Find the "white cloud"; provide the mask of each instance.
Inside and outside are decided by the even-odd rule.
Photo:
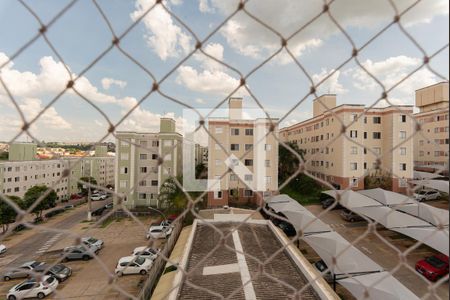
[[[348,92],[348,90],[344,88],[344,86],[339,82],[340,72],[339,70],[335,72],[334,72],[336,70],[332,69],[329,71],[325,70],[327,69],[322,69],[320,73],[312,75],[312,78],[315,84],[319,83],[322,80],[326,77],[333,72],[333,74],[320,85],[318,89],[321,94],[327,93],[342,94]]]
[[[196,100],[195,98],[195,102],[200,104],[204,104],[207,102],[205,100],[201,98],[197,98]]]
[[[39,118],[37,122],[33,124],[31,129],[40,127],[37,125],[44,125],[49,128],[56,129],[68,129],[72,127],[71,124],[58,114],[54,107],[49,107]],[[44,108],[40,99],[34,98],[25,98],[19,106],[22,111],[28,120],[30,120],[37,116]]]
[[[200,52],[196,52],[193,56],[195,60],[196,60],[201,63],[200,64],[202,68],[210,70],[221,70],[225,69],[225,66],[221,64]],[[211,43],[206,45],[203,49],[204,52],[214,58],[220,61],[224,60],[223,52],[224,54],[224,49],[222,45],[218,43]]]
[[[215,12],[214,8],[211,7],[209,0],[199,0],[199,8],[200,12],[205,13],[213,13]]]
[[[391,57],[385,60],[375,62],[369,59],[363,62],[362,65],[385,86],[386,89],[389,89],[399,82],[422,64],[422,60],[418,58],[403,56]],[[415,90],[435,83],[440,80],[426,68],[421,68],[400,84],[388,95],[397,104],[412,104],[414,99],[413,96]],[[352,74],[353,82],[354,86],[360,90],[371,91],[381,88],[363,69],[356,67],[346,71],[347,74]]]
[[[276,1],[268,0],[261,0],[247,3],[246,7],[251,13],[286,37],[293,33],[321,12],[323,7],[323,0],[318,0],[305,2],[301,1],[281,0]],[[280,38],[269,30],[243,13],[239,13],[220,30],[222,34],[233,49],[245,56],[256,58],[264,57],[280,48]],[[377,28],[391,21],[395,14],[388,1],[372,0],[368,1],[354,0],[341,0],[330,3],[330,11],[343,28],[367,28],[372,29]],[[342,34],[329,17],[325,14],[310,24],[288,42],[288,48],[298,56],[306,50],[319,46],[318,40],[324,40],[333,35]],[[409,25],[418,23],[429,22],[435,15],[448,15],[448,0],[428,0],[421,2],[402,17],[402,24]],[[212,6],[225,16],[234,12],[239,1],[211,0]],[[415,0],[399,0],[394,3],[401,12],[415,2]]]
[[[163,60],[174,57],[179,57],[180,54],[186,54],[192,47],[191,38],[188,34],[184,32],[182,28],[176,24],[168,12],[158,5],[145,16],[142,21],[148,33],[145,37],[149,47],[154,50],[157,55]],[[131,15],[132,20],[135,21],[145,13],[155,2],[155,0],[137,0],[135,5],[136,9]],[[172,1],[172,4],[178,4],[182,1]],[[168,2],[164,3],[168,8]]]
[[[103,89],[107,90],[113,85],[119,86],[118,87],[123,89],[127,84],[125,81],[109,78],[103,78],[101,81],[101,82]]]

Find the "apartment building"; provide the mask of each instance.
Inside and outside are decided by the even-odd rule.
[[[433,172],[441,170],[448,175],[449,161],[449,87],[448,82],[442,82],[417,90],[415,96],[415,103],[419,110],[414,116],[420,125],[421,129],[414,137],[414,166],[416,170]]]
[[[392,173],[392,190],[398,192],[406,192],[407,182],[413,175],[413,141],[409,138],[413,133],[413,120],[410,116],[413,112],[413,106],[402,106],[367,109],[364,105],[346,104],[336,106],[336,95],[323,95],[313,101],[313,117],[309,119],[280,130],[281,139],[286,142],[294,142],[305,152],[304,157],[307,162],[306,167],[311,174],[332,184],[337,188],[344,189],[350,187],[355,190],[364,189],[363,175],[374,172],[379,162],[381,168]],[[341,133],[345,130],[345,135]]]
[[[208,192],[208,207],[217,207],[237,203],[253,203],[258,204],[262,194],[272,194],[278,192],[278,142],[272,134],[268,134],[271,126],[275,126],[273,132],[278,135],[277,120],[264,118],[250,119],[244,119],[242,111],[242,98],[230,98],[228,103],[229,107],[229,116],[225,118],[210,118],[207,123],[210,134],[215,138],[209,138],[208,145],[208,179],[215,179],[220,181],[220,186],[217,190]],[[235,168],[236,172],[230,172],[223,176],[229,168],[228,160]]]
[[[23,197],[27,190],[32,187],[38,185],[45,185],[52,188],[53,186],[59,200],[69,199],[70,195],[78,192],[77,182],[81,177],[90,176],[96,178],[98,186],[114,185],[114,157],[107,157],[105,152],[100,152],[101,147],[95,147],[100,150],[96,157],[74,158],[67,158],[44,160],[40,160],[36,159],[36,144],[28,143],[15,143],[10,146],[9,156],[9,160],[0,162],[0,192],[7,195],[13,195]],[[61,179],[63,171],[69,169],[69,176]],[[89,164],[89,168],[85,167]]]
[[[176,125],[175,120],[168,118],[161,118],[160,123],[160,131],[156,133],[122,132],[117,132],[116,151],[116,182],[115,187],[118,194],[123,195],[123,203],[128,208],[132,209],[138,207],[159,206],[158,195],[162,184],[167,178],[181,176],[182,168],[182,136],[176,132]],[[161,157],[163,160],[162,165],[160,159]]]

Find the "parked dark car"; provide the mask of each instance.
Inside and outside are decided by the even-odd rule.
[[[327,270],[327,268],[328,268],[326,264],[323,260],[320,260],[314,263],[315,268],[319,271],[324,279],[329,283],[333,282],[333,275],[332,275],[330,270]],[[327,271],[325,272],[326,269]],[[324,272],[326,273],[323,273]]]
[[[349,210],[346,209],[341,212],[341,217],[345,220],[351,222],[365,221],[365,219],[361,216]]]
[[[72,275],[72,269],[62,264],[57,264],[53,266],[52,266],[48,264],[44,264],[37,267],[35,269],[36,272],[42,272],[46,271],[44,275],[50,275],[54,277],[60,282],[64,281]]]
[[[18,225],[14,227],[13,231],[16,232],[22,231],[23,230],[27,228],[28,227],[23,224],[18,224]]]
[[[333,198],[326,198],[322,200],[321,199],[321,204],[323,209],[327,209],[328,208],[334,204],[337,203],[335,204],[337,205],[333,206],[332,210],[341,209],[345,208],[338,203],[335,202],[338,202]]]
[[[295,236],[297,234],[295,229],[290,223],[282,221],[277,226],[281,229],[282,229],[285,234],[290,237],[293,236]]]
[[[103,207],[106,209],[110,209],[113,208],[113,203],[112,202],[107,204]]]
[[[447,255],[441,254],[437,254],[426,258],[421,260],[417,262],[415,267],[416,271],[424,276],[431,281],[436,281],[445,276],[449,273],[449,259]]]
[[[105,207],[100,207],[102,208],[99,208],[93,211],[92,214],[94,216],[101,216],[103,213],[105,209]]]
[[[45,218],[49,218],[59,214],[65,211],[65,209],[63,208],[57,208],[59,209],[55,209],[49,212],[44,215]]]
[[[45,219],[41,216],[39,217],[35,217],[34,221],[32,222],[35,224],[39,224],[43,222],[44,220]]]

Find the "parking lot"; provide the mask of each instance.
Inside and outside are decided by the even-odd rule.
[[[61,283],[54,294],[50,295],[49,299],[63,298],[82,299],[125,299],[124,294],[137,295],[140,290],[141,285],[145,279],[145,275],[128,275],[117,278],[113,277],[115,267],[119,258],[130,255],[135,247],[144,246],[149,242],[145,237],[148,226],[152,221],[150,217],[139,218],[144,225],[144,228],[136,222],[128,218],[120,219],[107,222],[102,226],[94,228],[90,228],[90,223],[81,222],[71,228],[71,232],[82,236],[92,236],[104,241],[104,246],[98,255],[98,259],[92,259],[88,261],[74,261],[64,262],[64,264],[72,269],[72,276],[67,280]],[[63,237],[44,253],[35,260],[51,263],[58,260],[64,247],[75,244],[73,237]],[[9,289],[16,284],[20,283],[24,279],[15,279],[7,282],[2,281],[0,287],[0,294],[4,297]],[[162,243],[159,239],[154,245],[156,247],[162,247]],[[112,286],[112,282],[117,283]]]
[[[364,253],[385,269],[389,271],[394,269],[397,265],[399,261],[398,253],[403,252],[416,243],[416,241],[410,238],[393,231],[386,229],[382,226],[377,227],[378,236],[372,233],[366,235],[367,227],[367,222],[358,222],[352,223],[344,221],[340,215],[341,210],[333,210],[319,218],[329,225],[346,239],[351,242],[365,235],[355,246]],[[426,278],[417,273],[414,269],[416,262],[424,258],[439,253],[426,245],[421,245],[406,257],[407,264],[411,268],[401,267],[392,275],[419,297],[423,297],[428,291],[430,283]],[[305,257],[312,262],[320,260],[313,250],[305,243],[300,243],[300,248]],[[445,282],[436,288],[437,295],[442,299],[449,299],[448,282]],[[323,210],[320,205],[311,205],[305,207],[315,215],[319,215]],[[448,208],[448,202],[438,201],[429,201],[428,204],[441,208]],[[427,299],[438,299],[432,296]]]

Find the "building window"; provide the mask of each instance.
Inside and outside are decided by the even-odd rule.
[[[15,177],[14,180],[15,182],[19,182],[20,181],[20,177]]]
[[[147,167],[140,167],[140,173],[147,173]]]
[[[357,121],[358,117],[358,115],[356,114],[351,114],[351,121]]]
[[[214,198],[217,199],[222,199],[222,191],[215,191],[214,194]]]
[[[251,190],[246,189],[245,191],[244,189],[244,197],[252,197],[253,195],[253,191]]]
[[[358,154],[357,147],[356,146],[352,146],[351,149],[351,154],[356,155],[354,154]]]
[[[419,151],[419,156],[424,156],[424,151]]]
[[[434,155],[435,157],[439,157],[440,155],[440,151],[434,151]]]
[[[253,166],[253,160],[251,159],[245,159],[244,161],[244,165],[247,166]]]
[[[151,182],[151,186],[158,186],[158,181],[156,180],[152,180]]]
[[[127,186],[127,181],[125,180],[120,180],[119,183],[119,187],[122,188],[126,188]]]
[[[272,147],[273,146],[269,144],[265,144],[265,149],[264,147],[265,151],[271,151]]]
[[[400,147],[400,155],[406,155],[406,147]]]
[[[357,170],[357,163],[355,162],[351,162],[350,165],[350,170]]]
[[[144,200],[147,198],[147,194],[143,193],[139,193],[138,195],[139,199]]]
[[[221,127],[215,127],[215,134],[219,134],[223,133],[223,128]]]
[[[152,141],[152,147],[159,147],[159,141]]]
[[[230,146],[230,150],[233,151],[239,151],[239,144],[231,144]]]
[[[244,180],[247,181],[252,181],[253,179],[253,175],[249,174],[247,174],[244,176]]]
[[[237,175],[233,174],[230,174],[230,181],[237,181],[238,179]]]
[[[239,135],[239,129],[237,128],[231,128],[231,134],[232,136],[236,136]]]
[[[152,159],[154,160],[158,159],[158,155],[156,154],[152,154]]]
[[[363,165],[364,169],[365,171],[367,168],[367,163],[365,161]]]
[[[120,173],[123,174],[127,174],[128,172],[128,168],[126,167],[121,167],[120,169]]]
[[[351,177],[350,182],[351,187],[357,187],[358,185],[358,178],[352,178]]]
[[[400,116],[401,120],[402,123],[406,123],[406,115],[402,115]]]
[[[381,148],[379,147],[374,147],[373,150],[374,154],[379,155],[381,155]]]
[[[248,136],[253,136],[253,129],[252,128],[250,129],[245,129],[245,135]]]
[[[399,134],[399,138],[402,139],[406,139],[406,131],[400,131]]]
[[[424,140],[420,140],[419,143],[420,146],[423,146],[424,144]]]
[[[406,171],[406,163],[400,163],[399,166],[400,171]]]
[[[146,185],[146,180],[143,180],[139,182],[139,186],[145,187]]]
[[[376,124],[381,124],[381,117],[377,116],[378,117],[373,117],[373,123]]]
[[[120,157],[122,161],[123,160],[128,160],[129,158],[129,154],[127,153],[121,153]]]
[[[350,138],[357,138],[357,131],[355,130],[351,130],[350,133]]]
[[[140,160],[146,160],[147,158],[147,154],[140,154]]]
[[[248,151],[252,149],[253,148],[253,144],[245,144],[245,151]]]
[[[265,179],[265,183],[266,185],[270,185],[272,181],[271,180],[272,177],[270,176],[266,176]]]
[[[270,165],[270,160],[265,160],[265,167],[270,167],[271,163]]]
[[[381,132],[373,132],[373,139],[381,139]]]
[[[146,148],[148,144],[147,145],[147,141],[143,141],[141,140],[139,144],[141,145],[139,146]]]
[[[19,192],[20,190],[20,188],[19,187],[15,187],[14,190],[14,192]]]

